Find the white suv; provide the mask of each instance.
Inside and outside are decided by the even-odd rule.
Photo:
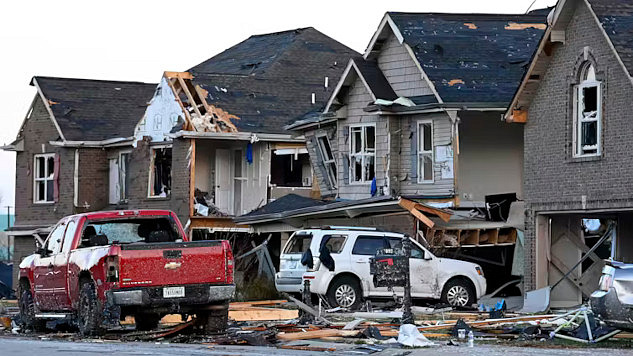
[[[301,293],[303,286],[303,280],[311,280],[310,289],[312,293],[325,295],[332,306],[339,306],[352,309],[359,306],[361,298],[384,297],[392,297],[394,292],[385,287],[375,287],[370,272],[370,258],[376,255],[377,249],[390,248],[399,248],[405,235],[399,233],[383,232],[373,228],[345,227],[329,227],[324,228],[300,230],[294,233],[286,244],[280,258],[280,271],[276,274],[275,283],[278,291]],[[417,242],[410,238],[412,247],[410,262],[411,294],[413,298],[439,299],[451,305],[460,307],[474,304],[486,291],[486,281],[480,266],[473,263],[452,259],[436,257]],[[319,254],[323,244],[327,247],[334,262],[334,269],[330,270],[320,261]],[[313,258],[312,269],[302,265],[301,258],[309,248]],[[403,288],[395,287],[394,291],[398,296],[403,296]]]

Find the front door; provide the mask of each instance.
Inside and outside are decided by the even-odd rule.
[[[233,188],[232,190],[233,181],[232,177],[231,152],[229,149],[216,149],[215,174],[215,205],[220,211],[228,214],[233,215],[234,209],[232,196]]]

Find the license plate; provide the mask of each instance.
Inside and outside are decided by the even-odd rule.
[[[185,287],[180,286],[182,287],[164,287],[163,290],[163,297],[166,298],[172,298],[185,297]]]

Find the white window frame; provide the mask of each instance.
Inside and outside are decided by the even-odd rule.
[[[147,197],[153,199],[165,199],[170,197],[171,193],[164,197],[157,195],[153,195],[152,191],[153,185],[152,187],[153,174],[155,167],[155,151],[161,149],[172,148],[172,169],[173,167],[173,149],[172,145],[157,145],[150,147],[150,162],[148,180],[148,184]]]
[[[48,181],[54,181],[54,171],[55,167],[53,166],[53,174],[50,176],[42,178],[38,178],[38,166],[37,162],[38,158],[44,159],[44,168],[45,172],[48,171],[48,159],[53,157],[53,165],[55,164],[55,153],[47,153],[43,154],[35,154],[33,161],[33,202],[36,204],[47,204],[54,203],[54,191],[53,194],[53,200],[45,200],[48,195],[47,188],[48,190]],[[44,200],[37,200],[37,194],[38,190],[37,188],[38,182],[44,182]]]
[[[602,83],[594,79],[584,79],[580,84],[576,85],[575,90],[574,131],[574,157],[580,158],[585,157],[591,157],[600,156],[602,152],[602,141],[601,137],[602,127]],[[587,148],[582,146],[582,124],[588,122],[596,122],[596,153],[583,153]],[[584,98],[583,89],[596,87],[596,113],[595,117],[585,117],[583,114],[583,100]],[[592,66],[591,64],[584,69],[583,78],[589,71]]]
[[[126,189],[126,175],[128,174],[129,166],[124,166],[125,162],[123,159],[123,155],[128,155],[128,159],[132,151],[126,150],[118,153],[117,165],[118,171],[117,178],[118,176],[118,192],[119,202],[127,202],[129,198],[125,193]]]
[[[323,158],[323,164],[327,173],[329,182],[330,182],[330,187],[336,189],[338,185],[337,178],[336,160],[333,152],[331,143],[328,136],[325,134],[316,135],[317,145],[320,151]],[[330,147],[330,151],[333,155],[327,160],[327,151],[321,142],[325,142]]]
[[[349,168],[348,166],[349,174],[349,180],[350,184],[370,184],[372,180],[365,180],[365,165],[364,163],[367,157],[374,157],[374,177],[376,177],[376,144],[377,146],[376,137],[376,127],[375,122],[371,124],[361,124],[351,125],[349,128]],[[373,151],[367,151],[366,144],[366,127],[374,127],[374,146]],[[361,127],[361,148],[359,153],[353,153],[353,143],[354,145],[353,130]],[[355,180],[354,168],[355,156],[361,156],[361,168],[362,166],[361,180]]]
[[[418,140],[417,141],[417,182],[421,184],[427,184],[434,183],[434,168],[435,164],[434,153],[434,124],[433,120],[418,120],[417,123]],[[430,150],[426,151],[424,149],[424,137],[423,133],[422,128],[424,124],[430,124],[431,134],[431,141]],[[431,158],[431,180],[424,180],[424,164],[423,157],[430,156]]]

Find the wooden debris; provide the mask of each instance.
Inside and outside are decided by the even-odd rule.
[[[244,307],[236,309],[229,310],[229,318],[238,321],[257,321],[280,320],[289,320],[298,318],[299,314],[298,310],[289,309],[254,307]]]
[[[338,336],[343,337],[350,337],[359,335],[361,332],[361,330],[345,330],[333,329],[329,328],[327,329],[315,330],[303,332],[298,332],[279,334],[277,336],[278,339],[283,340],[299,340],[316,339],[324,337],[334,337]]]
[[[328,324],[331,324],[331,322],[324,318],[320,316],[318,312],[317,311],[306,304],[293,297],[289,295],[284,295],[293,302],[300,308],[305,311],[314,316],[319,320]]]
[[[309,351],[322,352],[327,351],[331,352],[336,351],[336,348],[330,347],[321,347],[305,345],[283,345],[279,347],[282,349],[298,350]]]

